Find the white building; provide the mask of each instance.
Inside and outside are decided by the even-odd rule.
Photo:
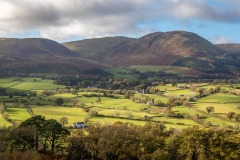
[[[72,126],[74,128],[85,128],[86,126],[84,122],[75,122],[77,123],[73,123]]]

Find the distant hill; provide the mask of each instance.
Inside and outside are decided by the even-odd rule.
[[[71,51],[64,46],[54,41],[48,39],[34,38],[19,39],[7,38],[0,38],[0,63],[1,61],[0,68],[7,69],[11,68],[12,70],[22,68],[28,70],[31,68],[35,68],[35,70],[39,70],[43,66],[50,66],[44,70],[47,70],[59,66],[63,65],[65,69],[69,66],[69,69],[77,68],[81,69],[85,69],[102,68],[106,66],[98,62],[91,60],[82,58],[77,54]],[[61,66],[59,71],[61,73]]]
[[[20,70],[31,72],[55,72],[71,74],[77,73],[81,70],[96,69],[116,66],[116,67],[137,65],[168,66],[178,66],[187,68],[192,70],[192,73],[197,73],[208,77],[212,75],[216,77],[225,77],[240,76],[240,44],[221,44],[215,45],[198,35],[194,33],[182,31],[174,31],[170,32],[157,32],[146,35],[140,38],[116,37],[110,37],[89,39],[70,42],[60,44],[54,41],[48,39],[34,38],[21,39],[7,38],[0,38],[0,70],[10,69],[13,73]]]
[[[229,58],[236,60],[240,60],[240,44],[235,44],[232,43],[228,44],[217,44],[217,46],[225,51],[224,57]]]
[[[230,44],[219,44],[215,45],[217,46],[225,51],[229,53],[238,53],[240,56],[240,44],[228,43]]]
[[[50,56],[69,57],[78,57],[78,55],[74,53],[67,48],[54,41],[48,39],[34,38],[28,38],[24,39],[1,39],[0,42],[0,56],[4,57],[15,58],[25,58],[41,60],[48,60],[49,55]]]
[[[159,32],[149,34],[138,39],[131,39],[124,37],[117,37],[85,40],[65,43],[63,44],[71,50],[77,52],[80,56],[87,55],[93,55],[88,57],[114,66],[133,65],[169,65],[175,61],[176,59],[188,57],[200,57],[217,56],[222,55],[224,51],[196,34],[188,32],[180,31],[174,31],[172,32],[165,32],[167,33]]]
[[[74,52],[75,52],[80,56],[95,60],[108,65],[115,66],[147,65],[170,66],[179,66],[193,69],[207,77],[212,75],[216,77],[240,76],[240,66],[239,45],[235,44],[219,45],[215,45],[198,35],[194,33],[182,31],[173,31],[171,32],[158,32],[152,33],[137,39],[122,37],[110,37],[94,39],[83,40],[65,43],[63,45],[67,47]]]
[[[110,37],[100,38],[88,39],[70,42],[64,43],[62,44],[65,46],[82,57],[83,57],[100,61],[104,61],[105,55],[106,57],[108,53],[110,53],[119,47],[123,47],[124,45],[132,42],[136,40],[133,38],[123,37],[119,36],[117,37]]]

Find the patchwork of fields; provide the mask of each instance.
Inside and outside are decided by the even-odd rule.
[[[229,119],[228,114],[233,111],[235,115],[240,114],[240,98],[237,91],[229,86],[225,85],[224,90],[228,89],[228,92],[211,93],[210,95],[199,96],[198,91],[193,91],[188,88],[183,88],[171,85],[171,84],[155,86],[153,89],[159,89],[158,93],[152,93],[144,94],[133,92],[130,98],[124,98],[124,95],[116,94],[112,94],[104,95],[103,92],[84,91],[72,93],[70,89],[65,89],[66,86],[53,84],[53,81],[39,78],[5,78],[0,80],[0,88],[5,89],[7,93],[20,92],[18,91],[29,93],[36,90],[37,95],[33,96],[0,96],[0,101],[1,107],[6,106],[5,112],[0,117],[0,128],[11,126],[13,121],[19,123],[32,116],[33,115],[40,115],[45,116],[46,119],[54,119],[58,120],[62,117],[68,117],[68,128],[73,122],[84,121],[89,125],[96,123],[107,124],[111,124],[117,122],[126,122],[141,125],[152,122],[153,123],[163,123],[168,128],[183,128],[190,127],[194,125],[205,126],[208,124],[220,126],[229,126],[234,127],[237,123],[234,118]],[[191,101],[188,107],[181,104],[175,105],[169,109],[169,99],[173,98],[178,99],[184,99],[197,98],[197,100]],[[220,85],[206,84],[190,84],[200,88],[213,89]],[[58,92],[50,95],[43,94],[44,91],[54,92],[63,89],[62,93]],[[214,111],[210,113],[207,112],[206,108],[210,106],[214,107]],[[63,105],[58,105],[55,103],[57,99],[63,99]],[[154,105],[154,102],[161,102],[161,106]],[[26,107],[26,102],[31,111],[31,114]],[[189,85],[187,84],[178,84],[181,85]]]

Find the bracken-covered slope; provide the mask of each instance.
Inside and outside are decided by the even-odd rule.
[[[158,32],[146,35],[138,39],[120,38],[122,40],[119,40],[119,37],[107,38],[69,42],[64,44],[67,48],[68,46],[70,50],[75,51],[82,56],[87,54],[94,55],[88,57],[108,64],[116,66],[131,65],[169,65],[175,61],[176,59],[188,57],[201,57],[218,56],[224,54],[223,50],[201,37],[196,34],[188,32],[180,31],[175,31],[171,32]]]

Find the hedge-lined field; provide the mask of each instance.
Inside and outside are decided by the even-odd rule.
[[[156,93],[150,93],[144,94],[133,91],[129,98],[125,98],[123,94],[119,94],[113,93],[104,95],[102,91],[91,91],[82,89],[74,93],[70,93],[73,88],[67,89],[63,89],[67,86],[53,84],[53,81],[39,78],[5,78],[0,80],[0,87],[10,93],[15,90],[16,91],[32,92],[37,90],[37,95],[28,97],[29,96],[0,96],[0,105],[6,104],[7,108],[4,113],[7,113],[10,120],[19,123],[31,116],[24,104],[26,101],[34,115],[44,115],[48,120],[52,118],[58,120],[62,117],[67,117],[69,122],[66,126],[70,126],[74,122],[87,120],[88,124],[99,123],[103,124],[108,123],[112,124],[118,121],[123,122],[128,122],[140,125],[150,122],[164,123],[168,128],[184,128],[195,125],[201,126],[208,122],[209,122],[213,125],[230,125],[232,126],[237,125],[233,118],[232,120],[228,119],[227,115],[229,112],[240,113],[240,97],[236,94],[237,90],[227,85],[224,86],[224,92],[209,94],[210,95],[199,96],[198,89],[202,89],[204,85],[205,90],[214,89],[220,85],[217,85],[204,83],[196,84],[182,84],[176,85],[168,84],[155,86],[151,88],[160,90]],[[167,115],[169,99],[173,97],[177,99],[184,99],[193,98],[196,96],[198,100],[190,102],[190,108],[183,105],[173,106],[170,111],[172,113]],[[0,117],[0,127],[7,127],[13,125],[5,120],[2,113]],[[186,87],[185,89],[178,87],[179,85],[184,86],[196,85],[197,89],[193,91]],[[151,100],[153,103],[158,101],[162,102],[160,106],[154,106],[153,104],[145,102]],[[214,107],[214,111],[209,114],[205,109],[210,106]],[[58,98],[63,99],[63,104],[60,106],[55,103]],[[50,92],[57,92],[49,95],[43,94],[46,90]],[[197,116],[198,120],[193,118]],[[227,88],[229,92],[225,92]],[[58,87],[60,91],[56,90]]]

